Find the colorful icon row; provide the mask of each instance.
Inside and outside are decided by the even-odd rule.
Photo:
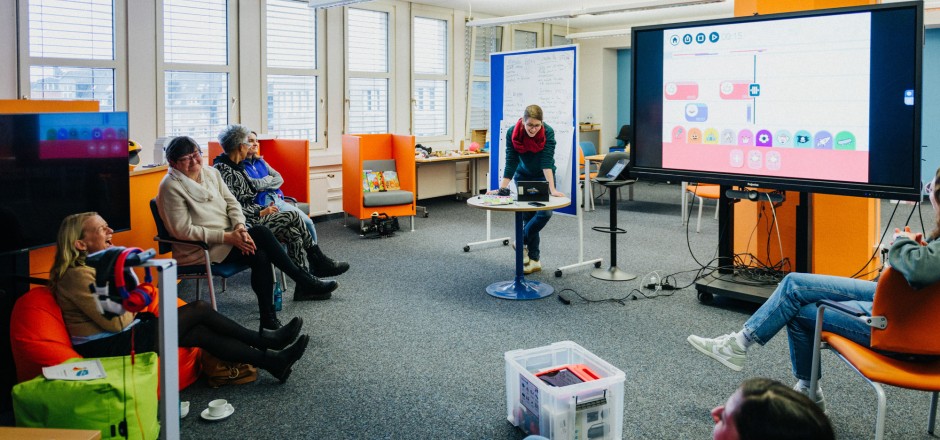
[[[127,139],[127,132],[125,129],[103,128],[92,128],[84,127],[76,128],[50,128],[46,130],[45,140],[96,140]]]
[[[823,130],[814,133],[804,130],[799,130],[792,134],[787,130],[779,130],[774,133],[765,129],[754,132],[747,129],[737,131],[730,129],[718,130],[714,128],[708,128],[704,129],[694,128],[687,129],[681,126],[674,126],[671,134],[673,142],[693,144],[712,144],[754,146],[763,147],[785,147],[844,150],[856,150],[857,144],[855,135],[848,131],[842,131],[833,136],[829,131]]]

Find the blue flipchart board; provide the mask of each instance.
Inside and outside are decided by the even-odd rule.
[[[491,77],[490,168],[490,188],[497,188],[502,177],[505,160],[506,133],[522,116],[527,105],[538,104],[543,110],[545,122],[554,129],[556,144],[555,157],[556,175],[556,187],[570,198],[572,204],[555,212],[576,215],[578,203],[578,181],[576,111],[577,90],[576,85],[577,45],[568,45],[549,48],[497,53],[490,55]]]

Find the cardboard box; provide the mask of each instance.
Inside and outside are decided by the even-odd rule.
[[[623,426],[623,407],[625,373],[571,341],[562,341],[543,347],[525,350],[514,350],[505,353],[507,402],[507,420],[530,435],[536,434],[555,440],[618,440],[622,438]],[[536,373],[571,364],[583,364],[597,375],[599,379],[558,387],[553,386],[537,377]]]

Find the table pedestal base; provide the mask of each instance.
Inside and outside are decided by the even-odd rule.
[[[486,288],[487,293],[492,296],[503,299],[516,300],[523,300],[540,299],[550,295],[555,291],[551,285],[537,281],[526,280],[524,277],[518,277],[513,281],[504,281],[493,283]]]
[[[637,275],[631,274],[624,271],[615,266],[613,266],[607,269],[597,269],[591,272],[591,276],[595,278],[610,281],[628,281],[637,278]]]

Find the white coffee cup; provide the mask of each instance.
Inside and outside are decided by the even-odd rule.
[[[208,407],[209,415],[215,417],[219,417],[225,415],[227,408],[228,404],[227,400],[223,399],[216,399],[209,402]]]

